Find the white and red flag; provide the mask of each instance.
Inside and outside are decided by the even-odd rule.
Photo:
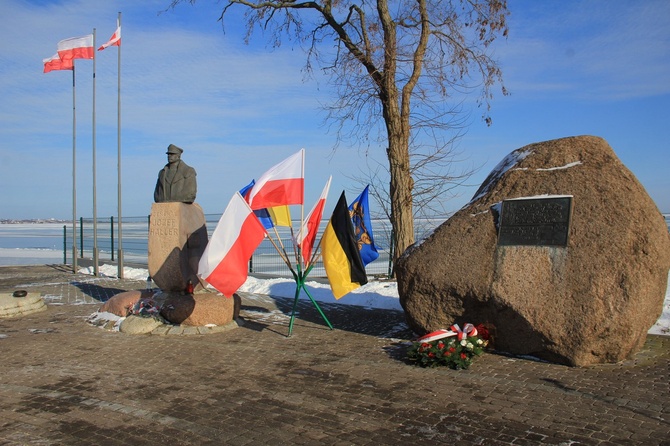
[[[248,202],[252,210],[288,205],[302,205],[304,201],[304,148],[300,151],[274,166],[262,175],[254,185],[248,197]]]
[[[108,42],[105,43],[98,48],[98,52],[110,46],[120,46],[121,44],[121,27],[119,23],[119,20],[117,18],[117,27],[114,33],[111,37]]]
[[[54,54],[51,58],[43,59],[44,67],[44,73],[47,73],[51,71],[58,70],[73,70],[74,67],[72,59],[65,60],[61,60],[58,54]]]
[[[302,225],[297,237],[297,244],[300,246],[303,259],[303,264],[305,267],[311,258],[312,252],[322,217],[332,177],[330,176],[324,188],[320,197],[306,218]]]
[[[250,208],[239,192],[233,196],[221,217],[207,245],[199,262],[198,275],[227,297],[231,297],[247,279],[248,273],[248,263],[253,253],[266,235],[266,231],[263,225]]]
[[[62,60],[83,59],[94,59],[93,37],[93,33],[85,36],[66,39],[59,41],[57,47],[58,55]]]

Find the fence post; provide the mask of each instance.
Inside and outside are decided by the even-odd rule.
[[[114,261],[114,219],[112,215],[110,218],[110,222],[111,242],[111,261]]]
[[[80,258],[84,258],[84,236],[83,221],[83,217],[80,217],[80,227],[79,225],[80,231]]]
[[[66,265],[67,263],[67,234],[66,225],[63,225],[63,264]]]

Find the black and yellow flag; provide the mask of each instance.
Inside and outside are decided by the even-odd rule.
[[[333,213],[322,237],[321,246],[321,251],[323,258],[323,262],[334,296],[338,299],[353,290],[367,283],[367,278],[364,265],[361,258],[349,213],[344,191],[340,197],[334,209]]]

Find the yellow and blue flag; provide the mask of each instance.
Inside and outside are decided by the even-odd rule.
[[[289,207],[286,205],[280,206],[255,210],[254,213],[258,218],[266,229],[270,229],[276,226],[286,226],[290,227],[292,225]],[[249,184],[243,187],[239,192],[246,201],[248,202],[251,190],[255,184],[255,180],[252,180]]]

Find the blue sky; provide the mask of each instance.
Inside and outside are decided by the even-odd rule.
[[[200,0],[193,6],[186,4],[165,12],[170,0],[72,1],[3,0],[0,11],[0,218],[72,218],[72,77],[69,71],[42,72],[42,60],[54,54],[58,40],[88,34],[96,27],[96,47],[105,42],[115,30],[117,12],[122,11],[122,151],[123,217],[148,215],[158,170],[166,163],[165,149],[171,142],[185,149],[183,159],[198,171],[198,202],[207,214],[221,214],[233,192],[301,148],[306,148],[306,211],[318,197],[329,175],[333,175],[327,209],[334,205],[342,189],[352,198],[359,188],[351,178],[353,166],[366,166],[365,154],[357,148],[341,145],[333,152],[337,136],[323,125],[325,114],[320,107],[333,97],[325,78],[306,79],[302,70],[305,58],[300,47],[288,43],[273,51],[258,32],[251,46],[244,45],[242,31],[235,22],[228,23],[224,34],[218,21],[221,2]],[[670,99],[670,3],[666,0],[530,1],[510,0],[509,38],[496,44],[495,56],[500,62],[510,97],[497,94],[492,104],[493,126],[487,127],[479,118],[480,110],[471,109],[470,127],[457,146],[465,154],[465,164],[481,167],[446,210],[455,211],[468,202],[485,176],[506,154],[527,144],[561,137],[586,134],[604,137],[625,165],[635,174],[662,211],[670,213],[670,127],[667,116]],[[117,47],[96,53],[96,181],[98,217],[117,216]],[[92,61],[76,61],[77,177],[77,215],[92,217]],[[371,146],[371,156],[384,161],[384,148]]]

